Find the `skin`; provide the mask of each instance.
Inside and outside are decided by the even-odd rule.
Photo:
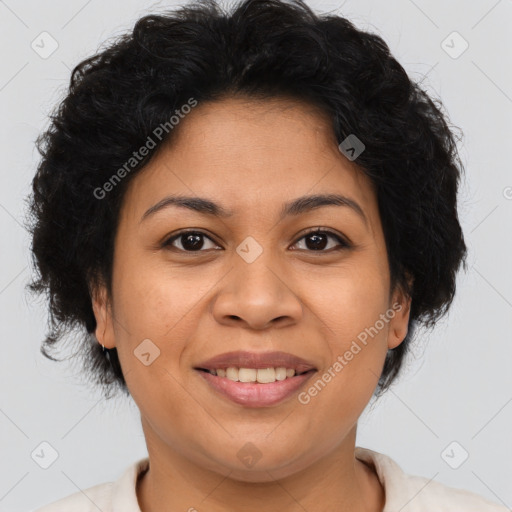
[[[339,151],[328,116],[312,106],[288,97],[263,101],[232,97],[197,105],[174,130],[172,139],[130,183],[123,201],[115,244],[112,297],[99,285],[93,295],[97,340],[110,349],[116,346],[129,390],[139,409],[151,467],[138,482],[137,495],[142,512],[199,510],[251,512],[266,510],[321,512],[327,510],[382,511],[385,495],[374,470],[354,457],[357,421],[375,391],[388,349],[398,346],[406,336],[411,301],[397,289],[391,289],[386,249],[374,188],[362,171]],[[193,366],[211,357],[232,350],[285,351],[311,361],[318,370],[306,389],[349,349],[355,338],[395,304],[401,309],[308,404],[300,404],[296,395],[275,406],[251,409],[232,402],[212,390]],[[281,205],[302,195],[339,192],[359,203],[367,221],[349,206],[325,206],[279,220]],[[145,211],[170,193],[206,197],[234,212],[230,218],[219,218],[172,205],[140,221]],[[198,250],[191,250],[184,236],[165,247],[164,242],[181,229],[196,229],[206,233]],[[160,355],[147,367],[134,355],[135,348],[147,338],[160,349]],[[323,234],[324,245],[318,251],[306,230],[320,226],[351,240],[348,249],[330,235]],[[248,235],[255,239],[264,252],[249,264],[235,250]],[[254,466],[248,468],[236,453],[250,441],[262,455]]]

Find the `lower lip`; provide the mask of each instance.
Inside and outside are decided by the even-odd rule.
[[[203,371],[197,370],[211,387],[237,404],[249,407],[264,407],[277,404],[293,395],[316,371],[310,371],[304,374],[267,384],[235,382],[225,377],[219,377]]]

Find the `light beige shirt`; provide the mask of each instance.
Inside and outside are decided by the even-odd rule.
[[[424,477],[405,474],[399,466],[387,455],[368,449],[355,446],[355,458],[373,465],[385,492],[386,497],[383,512],[511,512],[504,506],[491,502],[472,492],[450,487]],[[136,495],[136,484],[138,476],[148,468],[149,458],[143,458],[128,467],[117,481],[99,484],[69,496],[31,512],[99,512],[141,512]],[[195,508],[191,506],[188,512],[193,512]]]

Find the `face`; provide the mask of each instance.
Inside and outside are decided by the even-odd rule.
[[[124,197],[115,244],[112,298],[100,287],[93,303],[97,324],[96,337],[108,348],[116,347],[130,393],[139,408],[149,451],[183,459],[197,466],[246,481],[265,481],[293,474],[332,454],[352,440],[358,419],[375,390],[388,349],[396,347],[406,335],[409,303],[398,291],[390,289],[388,262],[375,191],[362,171],[339,151],[328,117],[312,107],[286,98],[263,102],[231,98],[197,105],[175,128],[175,136],[131,182]],[[230,379],[197,370],[210,358],[236,350],[259,354],[280,351],[307,361],[313,371],[270,384],[257,383],[221,384]],[[172,196],[200,197],[212,202],[230,215],[217,215],[211,206],[204,211],[163,200]],[[339,201],[302,201],[293,208],[285,208],[303,196],[340,195]],[[269,388],[254,400],[255,386]],[[260,458],[254,467],[249,466],[246,455]],[[270,366],[294,368],[292,360]],[[217,386],[232,390],[232,398],[220,391]],[[286,385],[289,394],[279,395]]]

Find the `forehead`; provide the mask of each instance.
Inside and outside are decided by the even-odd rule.
[[[299,196],[321,193],[344,193],[369,207],[376,201],[372,183],[357,165],[344,157],[339,151],[330,118],[326,112],[311,104],[288,98],[257,100],[245,98],[227,98],[222,100],[200,103],[188,114],[183,117],[174,129],[170,139],[163,145],[150,163],[132,181],[125,199],[140,216],[141,209],[157,202],[167,193],[180,193],[213,198],[235,212],[264,211],[266,206],[273,209],[273,204],[281,204]]]
[[[259,149],[269,151],[278,151],[282,153],[283,158],[300,149],[292,145],[300,140],[308,146],[315,146],[320,150],[336,144],[330,118],[326,111],[315,105],[287,97],[260,99],[255,99],[244,97],[227,97],[219,100],[201,103],[183,119],[171,144],[175,146],[182,146],[193,143],[205,149],[210,145],[242,149],[249,148],[255,152]],[[266,154],[260,154],[258,158],[264,158]]]

